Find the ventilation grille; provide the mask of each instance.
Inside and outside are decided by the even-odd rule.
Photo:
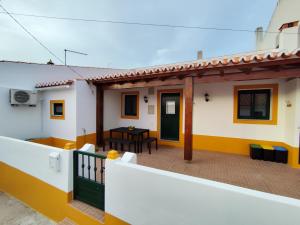
[[[23,91],[17,91],[14,93],[14,97],[15,101],[22,104],[22,103],[26,103],[30,100],[30,96],[27,92]]]

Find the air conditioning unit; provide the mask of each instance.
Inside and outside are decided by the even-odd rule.
[[[24,106],[36,106],[37,104],[37,94],[32,91],[24,90],[22,90],[10,89],[10,104],[13,106],[23,105]]]

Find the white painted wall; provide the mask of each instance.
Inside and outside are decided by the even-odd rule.
[[[41,136],[41,117],[42,119],[41,110],[41,105],[39,101],[36,107],[21,106],[15,107],[11,107],[9,100],[9,88],[3,87],[0,86],[0,135],[3,135],[25,140],[30,138],[39,137]]]
[[[133,126],[141,128],[146,128],[156,132],[157,128],[157,90],[178,89],[183,89],[183,86],[166,86],[164,87],[158,87],[154,88],[154,95],[148,95],[148,88],[142,88],[123,90],[108,90],[104,92],[104,130],[108,130],[112,128],[123,126]],[[133,119],[125,119],[121,118],[121,92],[127,92],[130,91],[139,91],[139,120]],[[148,114],[148,105],[154,105],[155,109],[154,110],[154,114]],[[148,103],[144,103],[144,96],[148,96]]]
[[[155,115],[149,115],[148,112],[148,104],[152,104],[156,104],[156,94],[149,96],[147,88],[138,88],[140,89],[120,90],[122,91],[116,90],[108,90],[104,92],[104,130],[108,130],[112,128],[124,126],[133,126],[141,128],[147,128],[151,130],[156,130],[156,107],[155,110]],[[133,119],[125,119],[121,118],[121,92],[127,92],[130,91],[139,91],[139,120]],[[149,101],[147,105],[144,101],[144,95],[148,96]]]
[[[300,0],[278,0],[277,6],[274,12],[270,22],[269,27],[265,30],[272,33],[265,33],[263,40],[259,43],[257,43],[257,50],[272,49],[276,48],[277,43],[276,39],[277,39],[278,34],[273,32],[279,32],[279,29],[283,24],[300,20],[300,13],[299,15],[300,7]],[[299,26],[298,27],[285,29],[280,35],[279,40],[280,38],[280,42],[279,49],[293,50],[300,47],[300,43]],[[286,33],[298,33],[298,35],[291,35]]]
[[[106,160],[105,179],[106,177],[105,206],[106,212],[119,218],[133,225],[150,225],[154,224],[161,225],[221,225],[225,224],[236,225],[251,225],[255,224],[264,225],[293,225],[298,224],[300,208],[300,201],[298,200],[265,193],[217,182],[146,167],[134,164],[135,158],[135,154],[131,153],[126,153],[121,160]]]
[[[237,82],[228,82],[209,84],[195,84],[193,118],[193,134],[202,135],[228,137],[285,142],[297,148],[298,144],[298,128],[300,125],[300,114],[295,111],[300,112],[300,87],[297,79],[287,82],[283,79],[278,79],[274,80],[253,81]],[[233,124],[233,118],[234,105],[233,91],[235,85],[273,84],[279,83],[278,114],[278,125],[242,124]],[[157,104],[157,87],[155,90],[155,95],[149,97],[149,104],[155,104],[155,115],[148,115],[147,110],[148,105],[144,103],[143,96],[147,94],[148,89],[131,89],[140,92],[140,120],[125,119],[121,119],[121,91],[105,91],[104,110],[104,130],[108,130],[115,127],[132,125],[137,127],[146,128],[153,130],[157,130],[156,114]],[[206,102],[204,96],[206,92],[210,95],[210,101]],[[287,100],[293,101],[290,109],[286,105]],[[181,86],[175,87],[167,87],[170,88],[184,88]],[[163,86],[158,89],[165,89]]]
[[[286,100],[285,104],[291,104],[291,106],[290,107],[286,107],[286,112],[285,119],[286,123],[285,130],[286,141],[293,146],[295,146],[298,142],[298,138],[296,138],[296,134],[298,137],[297,126],[297,121],[296,123],[297,115],[296,113],[297,109],[297,105],[299,104],[297,100],[297,92],[298,84],[297,79],[296,79],[286,82]]]
[[[83,77],[108,74],[113,71],[120,71],[122,70],[113,69],[86,67],[80,67],[72,66],[72,70],[60,65],[50,65],[30,63],[14,62],[0,61],[0,135],[8,136],[21,139],[33,138],[52,135],[62,138],[70,138],[74,139],[76,131],[72,126],[76,126],[76,116],[72,115],[77,111],[73,102],[67,104],[74,113],[69,115],[66,121],[49,121],[48,110],[48,104],[44,104],[41,108],[41,101],[36,108],[21,107],[13,108],[8,104],[8,90],[12,88],[17,89],[34,90],[35,85],[40,82],[57,81],[78,78],[78,74],[71,71],[74,70]],[[45,96],[54,97],[64,98],[63,91],[54,90],[56,91],[47,91]],[[89,129],[90,124],[89,120],[85,126]],[[63,129],[66,124],[68,124],[67,131]],[[80,100],[81,105],[86,100]],[[70,94],[67,94],[66,98],[70,98]],[[71,125],[69,119],[74,120]],[[91,103],[91,107],[95,107],[95,105]],[[46,118],[42,123],[42,117]],[[79,92],[85,93],[83,89]],[[81,123],[79,127],[84,127]],[[75,91],[74,93],[74,102],[75,100]],[[53,93],[57,91],[57,95]],[[68,108],[67,112],[71,112]],[[87,117],[91,119],[95,117]],[[81,115],[81,110],[79,112]]]
[[[76,81],[76,132],[77,136],[80,136],[85,135],[84,130],[86,131],[86,134],[95,133],[96,131],[96,90],[95,86],[91,85],[92,86],[88,85],[86,81],[85,81],[80,80]]]
[[[73,152],[71,151],[67,151],[57,148],[52,147],[29,142],[19,140],[11,138],[0,136],[0,161],[8,165],[28,174],[45,182],[65,192],[69,192],[73,190],[73,162],[72,158]],[[60,170],[61,171],[57,172],[49,168],[49,153],[56,152],[60,154]]]
[[[42,126],[43,128],[42,132],[44,136],[49,137],[54,137],[69,140],[75,141],[77,136],[76,131],[76,85],[73,85],[69,88],[44,91],[42,95],[42,106],[43,122]],[[65,120],[50,119],[50,100],[65,100]]]
[[[266,80],[264,81],[231,82],[212,84],[199,84],[195,85],[193,124],[193,133],[196,134],[216,136],[241,138],[262,140],[279,141],[285,141],[285,136],[284,132],[285,128],[285,85],[284,81],[278,80]],[[233,124],[233,114],[234,106],[233,96],[234,85],[260,84],[264,83],[270,84],[275,83],[279,83],[279,92],[278,115],[278,125],[239,124]],[[204,97],[206,91],[210,96],[210,101],[205,103]]]

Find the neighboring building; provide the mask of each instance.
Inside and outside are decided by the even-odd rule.
[[[293,50],[300,47],[300,23],[299,25],[300,17],[299,13],[300,9],[300,1],[296,0],[278,0],[277,6],[273,14],[272,18],[266,31],[266,33],[264,33],[262,28],[257,28],[257,34],[256,49],[259,50],[275,49],[276,48],[282,50]]]

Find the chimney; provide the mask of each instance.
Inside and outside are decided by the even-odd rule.
[[[261,45],[263,41],[263,29],[262,27],[258,27],[255,32],[256,34],[256,50],[261,50]]]
[[[198,51],[197,54],[197,59],[199,60],[203,59],[203,51]]]
[[[46,63],[49,65],[54,65],[54,64],[51,59]]]

